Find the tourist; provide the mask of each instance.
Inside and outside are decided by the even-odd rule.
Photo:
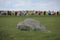
[[[48,15],[51,15],[51,11],[48,11]]]

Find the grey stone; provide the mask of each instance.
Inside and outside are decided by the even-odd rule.
[[[29,18],[25,19],[24,21],[20,22],[17,24],[17,28],[20,30],[26,30],[33,31],[31,30],[40,31],[43,32],[41,31],[46,32],[47,32],[46,28],[41,24],[40,23],[39,21]]]

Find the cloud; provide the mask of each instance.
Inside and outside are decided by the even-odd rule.
[[[60,9],[59,7],[60,5],[57,4],[57,2],[51,1],[47,2],[38,2],[33,4],[33,7],[37,10],[56,10]]]
[[[11,1],[9,0],[8,0],[4,3],[7,5],[11,5]]]
[[[55,10],[60,9],[60,5],[59,4],[60,2],[56,0],[35,0],[37,1],[33,0],[0,0],[0,10],[1,8],[4,9],[2,8],[7,9],[11,10],[9,9],[13,10],[11,9],[20,10]]]
[[[26,6],[27,3],[24,1],[19,1],[21,2],[16,2],[15,5],[12,5],[16,7],[21,7]]]
[[[1,8],[6,8],[7,6],[7,8],[11,6],[11,4],[12,4],[10,0],[1,0],[0,7]]]

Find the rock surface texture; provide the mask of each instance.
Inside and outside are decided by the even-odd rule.
[[[17,26],[18,29],[21,30],[34,31],[32,30],[36,31],[47,32],[46,28],[41,24],[40,23],[39,21],[29,18],[28,18],[23,21],[18,23]]]

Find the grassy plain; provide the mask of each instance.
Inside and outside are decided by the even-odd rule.
[[[60,40],[60,16],[0,16],[0,40]],[[50,32],[46,32],[48,33],[44,32],[32,31],[21,31],[16,28],[17,23],[22,21],[27,18],[32,18],[38,20],[41,24],[45,26],[47,30],[52,31]]]

